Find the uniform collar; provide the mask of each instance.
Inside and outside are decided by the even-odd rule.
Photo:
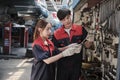
[[[40,40],[40,44],[43,46],[46,46],[44,43],[43,39],[41,37],[37,38]],[[47,42],[50,47],[52,44],[49,39],[46,39]]]
[[[32,46],[35,46],[33,45],[38,44],[42,46],[46,46],[44,43],[44,42],[40,36],[34,41]],[[46,39],[46,40],[48,44],[48,46],[54,46],[52,42],[48,39]]]
[[[77,31],[75,29],[75,25],[74,27],[73,23],[70,31]],[[61,30],[65,32],[65,30],[63,29],[65,29],[64,25],[63,25]]]

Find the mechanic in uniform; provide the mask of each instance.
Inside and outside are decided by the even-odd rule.
[[[71,45],[75,43],[82,44],[80,43],[84,43],[81,45],[83,45],[87,48],[89,48],[91,46],[91,42],[90,42],[86,40],[85,39],[88,33],[85,28],[79,25],[76,25],[72,23],[71,15],[71,11],[69,9],[63,8],[61,9],[59,9],[57,13],[57,16],[60,21],[62,24],[62,26],[54,32],[52,39],[53,42],[56,47],[60,49],[58,50],[64,51],[66,46],[70,45],[71,43]],[[79,80],[81,74],[82,58],[82,49],[80,53],[81,54],[76,54],[72,56],[63,58],[57,61],[57,79],[55,80]]]
[[[76,53],[76,54],[80,52],[80,47],[77,45],[76,45],[73,47],[69,47],[65,50],[62,52],[61,53],[58,49],[57,50],[54,46],[52,42],[52,41],[49,40],[49,38],[51,34],[51,30],[52,26],[51,23],[49,23],[42,19],[38,20],[37,24],[36,24],[34,33],[33,38],[34,36],[34,41],[32,45],[32,49],[34,57],[31,73],[31,79],[29,80],[55,80],[55,61],[59,60],[61,58],[74,55],[73,51],[74,52]]]

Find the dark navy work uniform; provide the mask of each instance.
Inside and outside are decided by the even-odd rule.
[[[63,58],[58,61],[57,64],[57,80],[79,80],[79,78],[81,74],[82,57],[82,50],[80,54],[76,54],[72,56]],[[64,29],[64,26],[61,27],[55,31],[53,36],[52,40],[55,46],[59,48],[62,47],[66,46],[72,43],[80,43],[86,38],[87,34],[87,32],[84,27],[83,27],[79,25],[72,25],[72,27],[70,31],[70,37],[68,34]]]
[[[54,49],[55,51],[53,43],[49,40],[47,40],[47,41],[49,45],[49,46],[42,44],[44,43],[41,38],[40,36],[38,39],[36,39],[33,43],[33,47],[32,45],[33,49],[33,53],[35,58],[34,57],[34,62],[32,67],[31,76],[31,80],[55,80],[55,65],[54,64],[56,63],[46,64],[44,61],[43,63],[43,59],[50,58],[48,57],[55,55],[53,53]]]

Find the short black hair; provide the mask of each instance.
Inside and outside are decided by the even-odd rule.
[[[59,9],[57,13],[57,16],[59,20],[63,20],[67,15],[71,15],[71,11],[70,10],[66,8],[61,8],[63,9]]]

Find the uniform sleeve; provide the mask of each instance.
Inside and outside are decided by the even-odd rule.
[[[40,61],[49,57],[49,53],[47,51],[43,51],[41,47],[38,45],[34,45],[33,48],[33,53],[35,57],[38,61]]]
[[[83,32],[82,37],[82,41],[86,38],[88,33],[86,29],[83,27],[82,28],[82,34]]]
[[[56,55],[60,53],[62,51],[58,50],[58,48],[56,46],[53,52],[53,55]]]

